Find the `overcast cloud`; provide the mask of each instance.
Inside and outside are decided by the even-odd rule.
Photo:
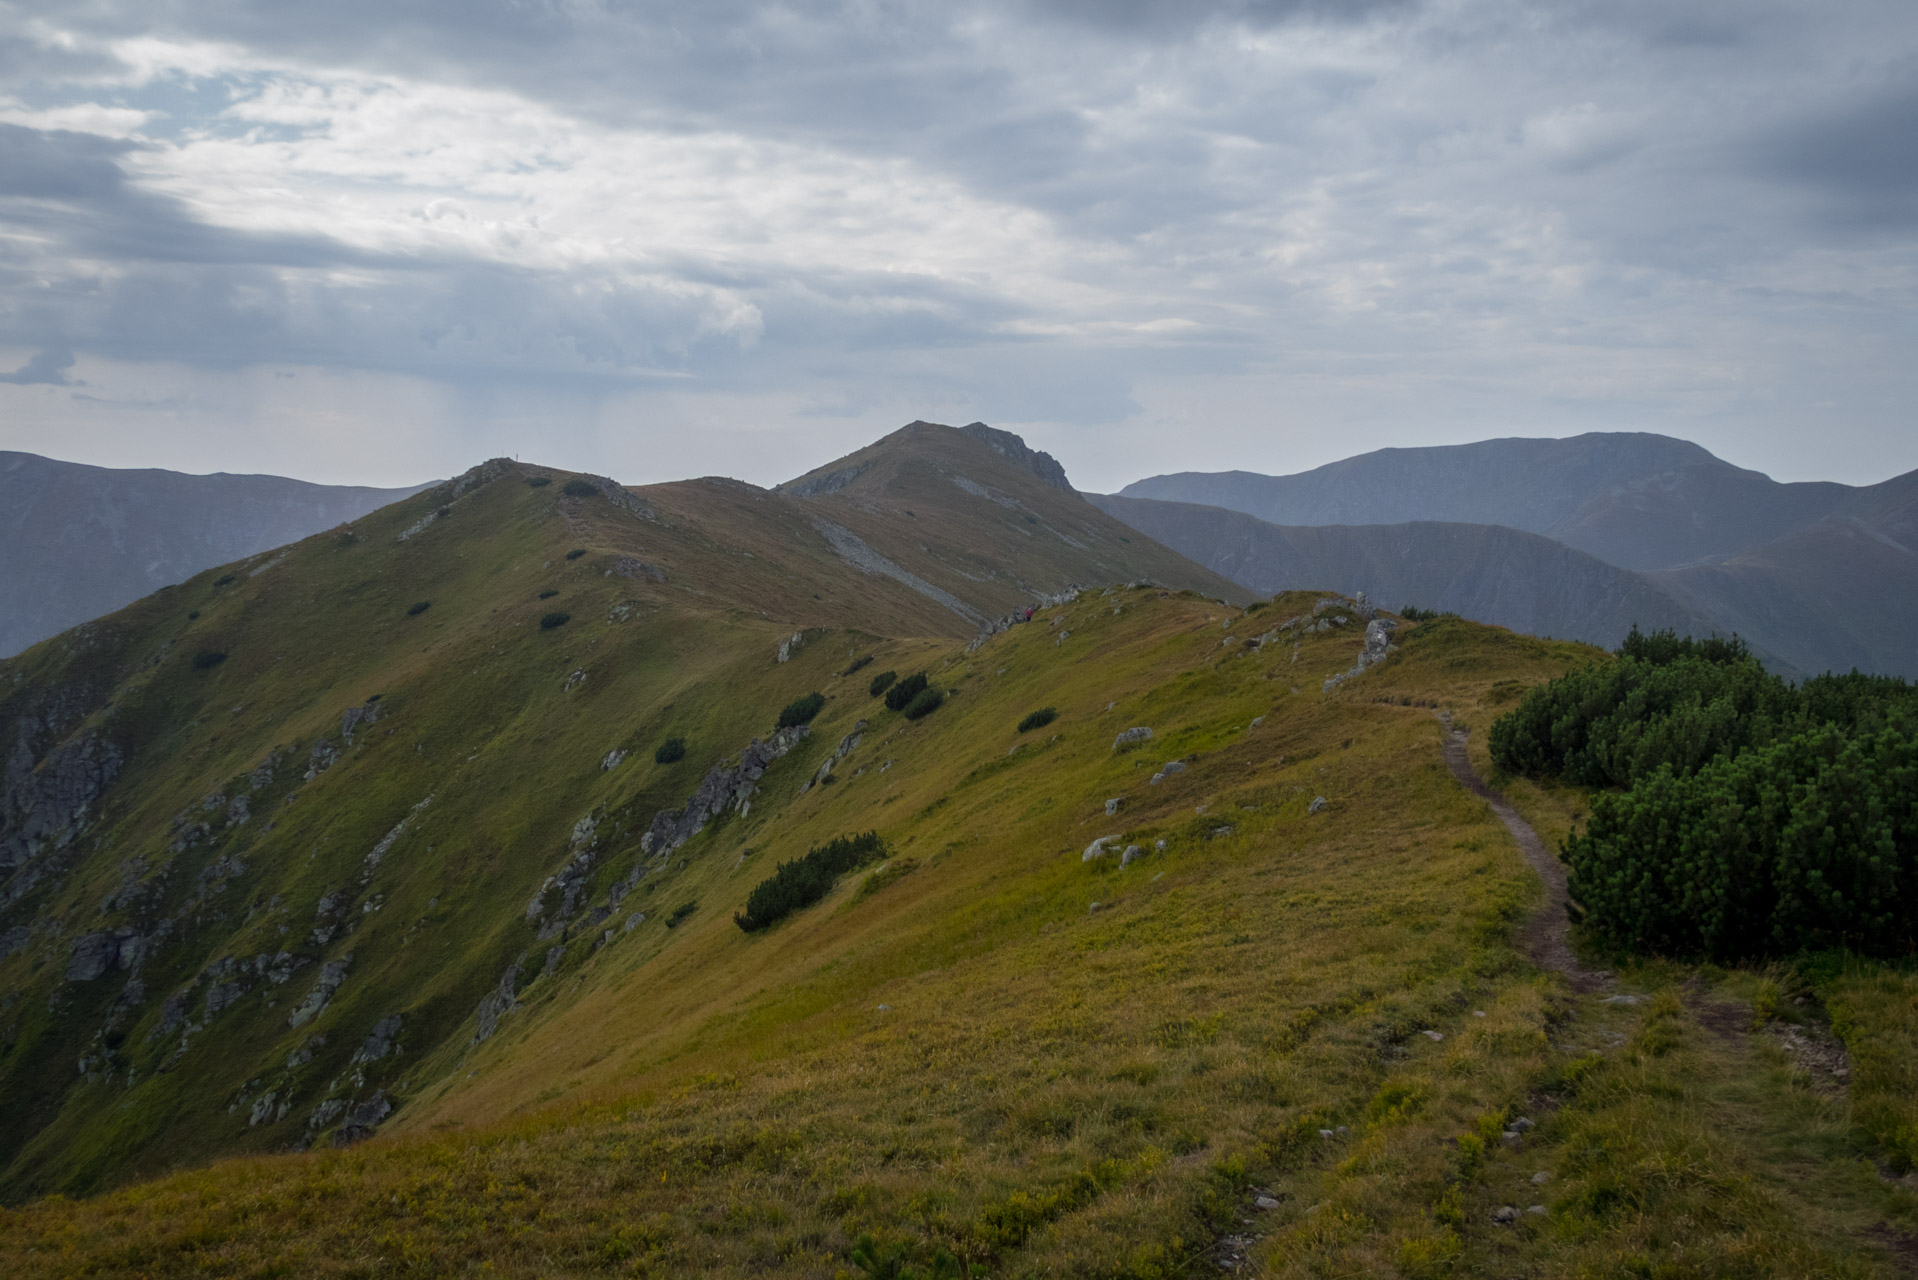
[[[0,4],[0,446],[109,465],[262,471],[388,485],[450,473],[499,452],[646,481],[715,472],[770,484],[918,417],[1002,424],[1059,455],[1082,488],[1188,467],[1292,471],[1379,446],[1597,430],[1666,431],[1783,478],[1871,481],[1918,466],[1918,9],[1907,0],[1730,0],[1010,1],[995,4],[356,0],[320,5],[173,0]]]

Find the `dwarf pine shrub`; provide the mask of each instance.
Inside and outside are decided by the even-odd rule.
[[[408,608],[407,612],[408,616],[416,616],[428,610],[431,606],[431,602],[427,600],[422,600],[414,603]]]
[[[736,923],[744,932],[760,931],[795,911],[817,902],[829,892],[839,876],[886,855],[886,846],[874,831],[840,837],[823,846],[815,846],[800,858],[779,864],[772,875],[758,884],[748,896],[744,910],[733,915]]]
[[[1594,796],[1589,823],[1563,843],[1573,896],[1594,931],[1636,952],[1735,961],[1835,946],[1884,957],[1918,951],[1918,691],[1896,678],[1830,674],[1795,686],[1765,671],[1737,638],[1697,640],[1634,630],[1613,661],[1574,671],[1534,690],[1491,728],[1493,761],[1512,772],[1613,790]]]
[[[825,706],[824,694],[813,692],[791,702],[780,713],[776,727],[782,729],[809,724]]]
[[[564,625],[570,620],[570,614],[562,611],[552,611],[542,616],[539,624],[542,630],[551,630]]]
[[[937,688],[927,687],[914,696],[901,710],[907,719],[916,720],[928,715],[942,705],[945,699],[945,693]]]
[[[686,756],[686,745],[683,737],[675,736],[667,739],[656,749],[654,758],[656,763],[667,764],[677,762]]]
[[[578,497],[589,497],[596,496],[599,492],[596,486],[586,480],[575,478],[567,481],[562,487],[562,493],[567,496]]]
[[[903,709],[928,687],[928,679],[926,673],[922,671],[892,684],[885,692],[885,704],[889,709],[897,711]]]
[[[207,670],[225,661],[228,655],[225,651],[209,650],[201,650],[196,653],[192,660],[192,666],[197,670]]]
[[[895,671],[888,670],[873,677],[869,686],[869,696],[876,697],[887,691],[897,678]]]
[[[551,477],[540,475],[529,477],[526,482],[529,487],[534,488],[547,487],[551,482]]]
[[[1050,724],[1057,718],[1057,711],[1055,707],[1048,706],[1036,710],[1026,715],[1017,725],[1017,732],[1024,733]]]
[[[874,661],[874,655],[868,654],[854,661],[839,674],[843,677],[851,676],[870,664]]]
[[[587,554],[586,548],[574,548],[565,553],[564,560],[571,561],[581,558]]]

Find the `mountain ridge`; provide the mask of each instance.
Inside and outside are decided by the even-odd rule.
[[[426,488],[422,485],[388,488],[325,485],[270,475],[219,473],[196,475],[160,469],[114,469],[61,461],[32,454],[0,451],[0,513],[4,513],[8,550],[0,559],[0,655],[9,656],[48,636],[114,610],[158,588],[179,582],[206,568],[244,558],[321,531]]]

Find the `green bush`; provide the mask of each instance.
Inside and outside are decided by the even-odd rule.
[[[1899,724],[1857,737],[1828,725],[1741,754],[1717,759],[1687,776],[1664,764],[1626,793],[1595,795],[1588,827],[1564,842],[1572,893],[1595,931],[1635,951],[1729,962],[1836,946],[1875,956],[1906,956],[1918,948],[1918,737]]]
[[[568,561],[576,560],[586,555],[587,551],[583,548],[574,548],[565,553],[564,559]]]
[[[761,931],[796,910],[814,904],[828,893],[839,876],[886,855],[886,847],[875,831],[836,839],[825,845],[814,847],[799,859],[777,865],[774,874],[758,884],[749,895],[743,912],[736,912],[733,919],[746,932]]]
[[[674,736],[667,739],[656,749],[654,758],[656,763],[667,764],[676,762],[684,758],[686,754],[685,741],[683,737]]]
[[[945,699],[945,693],[937,688],[929,687],[922,690],[902,708],[904,716],[911,720],[917,720],[929,714],[942,705]]]
[[[1408,621],[1415,622],[1434,620],[1443,617],[1457,617],[1457,613],[1450,611],[1440,611],[1425,609],[1412,605],[1407,605],[1400,612],[1400,616]]]
[[[666,928],[675,928],[697,909],[697,903],[695,899],[681,904],[674,909],[665,922]]]
[[[216,588],[227,586],[237,580],[234,574],[228,573],[216,579],[213,585]]]
[[[1048,706],[1034,711],[1025,716],[1017,725],[1017,732],[1024,733],[1050,724],[1058,717],[1056,708]]]
[[[889,670],[872,677],[869,687],[869,695],[875,697],[883,693],[893,684],[897,677],[895,671]]]
[[[856,660],[840,673],[841,677],[851,676],[870,664],[874,661],[874,655],[868,654]]]
[[[929,686],[926,673],[920,672],[891,684],[885,693],[885,704],[890,710],[900,711]]]
[[[547,588],[538,593],[538,598],[544,600],[557,596],[559,593],[557,589]]]
[[[1875,955],[1908,955],[1918,946],[1918,692],[1901,680],[1852,674],[1820,676],[1796,687],[1766,672],[1737,638],[1697,640],[1633,630],[1614,661],[1574,671],[1534,690],[1491,727],[1493,761],[1512,772],[1616,789],[1593,797],[1590,822],[1562,845],[1573,896],[1590,928],[1619,945],[1641,952],[1732,961],[1840,946]]]
[[[795,700],[781,710],[776,728],[783,729],[810,723],[825,706],[825,696],[818,692],[813,692]]]
[[[225,651],[207,650],[201,650],[196,653],[192,660],[192,666],[197,670],[208,670],[225,661],[228,655]]]
[[[553,611],[542,616],[539,626],[544,630],[550,630],[565,625],[570,619],[570,614],[559,611]]]
[[[596,496],[599,492],[596,486],[585,480],[576,478],[567,481],[562,487],[563,494],[574,497],[589,497]]]
[[[407,610],[408,616],[416,616],[428,610],[431,606],[431,602],[427,600],[422,600],[414,603]]]
[[[529,487],[534,488],[545,487],[551,483],[551,478],[547,476],[537,476],[529,477],[526,482]]]

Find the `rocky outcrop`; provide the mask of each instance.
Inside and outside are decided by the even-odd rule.
[[[393,1105],[382,1090],[347,1110],[343,1121],[334,1136],[334,1145],[342,1147],[351,1145],[370,1137],[380,1123],[393,1113]]]
[[[658,811],[639,845],[646,856],[669,854],[699,833],[710,820],[729,810],[745,812],[761,778],[770,764],[787,754],[810,734],[810,726],[802,725],[779,730],[765,741],[755,739],[742,753],[738,766],[717,766],[707,773],[684,808],[677,811]]]
[[[45,720],[27,714],[16,721],[16,740],[0,779],[0,874],[13,873],[0,895],[0,907],[9,906],[38,884],[40,874],[30,865],[50,852],[69,846],[125,764],[123,749],[102,734],[90,729],[39,754],[36,748],[50,735]]]
[[[975,422],[960,428],[964,433],[984,443],[996,453],[1035,475],[1049,486],[1067,493],[1075,493],[1061,464],[1048,453],[1031,449],[1019,435],[999,429],[993,428],[982,422]]]
[[[354,956],[349,952],[340,958],[324,964],[314,985],[303,1000],[288,1016],[287,1027],[295,1029],[309,1022],[323,1010],[333,995],[343,983]]]
[[[1154,734],[1150,727],[1138,726],[1123,731],[1115,736],[1113,747],[1115,751],[1151,740]]]
[[[503,1015],[517,1007],[516,990],[519,974],[519,961],[507,967],[496,987],[483,997],[476,1008],[476,1030],[471,1042],[478,1045],[494,1034]]]
[[[1344,681],[1360,675],[1369,668],[1383,661],[1391,651],[1390,636],[1396,624],[1393,620],[1374,616],[1367,626],[1362,649],[1354,668],[1323,681],[1322,692],[1328,692]]]
[[[372,1029],[361,1047],[352,1060],[356,1064],[370,1063],[383,1059],[390,1053],[396,1054],[400,1052],[395,1042],[403,1025],[403,1015],[393,1014],[381,1019]]]

